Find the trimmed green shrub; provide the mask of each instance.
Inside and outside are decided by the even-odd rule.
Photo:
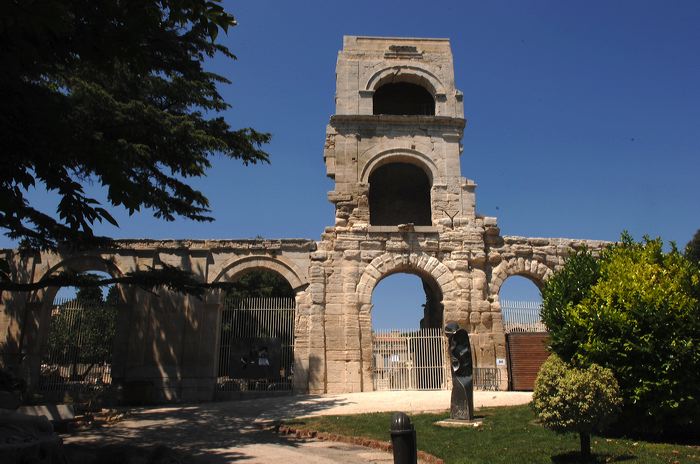
[[[582,255],[577,255],[545,285],[543,292],[543,317],[553,340],[551,349],[565,361],[580,367],[597,364],[611,369],[619,383],[624,401],[622,420],[626,425],[639,432],[666,433],[672,434],[697,430],[700,417],[700,272],[697,266],[674,248],[666,254],[660,239],[653,240],[646,238],[638,244],[627,235],[623,235],[621,242],[604,251],[598,263],[598,278],[590,285],[588,277],[575,276],[575,270],[582,268],[587,272],[591,267],[581,266]],[[565,284],[574,289],[565,295],[561,289]],[[577,287],[572,281],[583,283]]]
[[[574,368],[569,366],[557,356],[553,354],[545,362],[540,369],[535,383],[532,406],[542,424],[553,431],[561,433],[576,432],[580,435],[581,453],[584,457],[590,456],[590,433],[604,429],[616,415],[622,402],[617,382],[611,370],[592,363],[587,369]]]

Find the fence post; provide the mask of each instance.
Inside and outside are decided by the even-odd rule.
[[[393,452],[394,464],[417,464],[417,457],[416,434],[414,427],[410,419],[405,413],[398,412],[393,414],[391,424],[391,435]]]

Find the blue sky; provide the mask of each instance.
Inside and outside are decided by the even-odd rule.
[[[272,133],[271,165],[244,167],[234,161],[217,159],[207,178],[193,182],[209,197],[216,222],[207,225],[184,221],[165,223],[143,214],[131,218],[117,211],[120,229],[99,225],[97,231],[117,237],[196,238],[300,237],[318,239],[324,227],[333,223],[333,210],[325,195],[334,186],[325,176],[322,154],[325,126],[334,110],[335,60],[344,35],[443,37],[451,39],[457,87],[463,91],[467,125],[463,142],[462,175],[477,182],[477,212],[498,217],[502,234],[553,237],[572,237],[613,240],[626,228],[637,238],[647,234],[684,245],[700,226],[700,160],[700,1],[492,1],[416,2],[412,1],[292,2],[257,1],[225,3],[240,23],[224,39],[239,60],[214,59],[211,68],[234,82],[221,90],[233,107],[225,116],[234,127],[249,126]],[[387,292],[400,308],[417,303],[399,303],[399,295],[411,293],[396,281],[397,289]],[[36,201],[53,208],[47,197],[36,195]],[[0,247],[14,246],[12,242],[2,237]]]

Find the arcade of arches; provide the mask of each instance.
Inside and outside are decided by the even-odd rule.
[[[453,320],[469,330],[475,366],[497,368],[496,359],[505,358],[505,338],[498,294],[501,284],[511,275],[525,275],[538,282],[546,280],[573,250],[583,246],[596,251],[605,245],[597,241],[502,236],[496,218],[476,214],[476,182],[461,176],[462,137],[465,125],[462,93],[455,87],[450,42],[444,39],[413,39],[346,36],[336,66],[336,111],[327,127],[323,158],[328,176],[336,183],[327,196],[335,208],[335,216],[317,240],[121,240],[113,249],[100,249],[74,256],[51,253],[24,255],[14,250],[0,250],[14,266],[13,273],[28,282],[65,267],[79,271],[100,270],[116,275],[148,266],[173,265],[193,272],[203,282],[232,282],[251,269],[268,269],[284,277],[294,292],[296,303],[294,327],[294,389],[299,392],[324,393],[367,391],[372,389],[372,293],[378,282],[388,275],[401,272],[419,275],[430,287],[438,311],[431,325]],[[150,382],[160,401],[202,401],[214,398],[217,370],[217,341],[224,294],[212,291],[202,300],[162,290],[156,295],[133,288],[122,289],[123,306],[117,321],[111,374],[125,382]],[[0,297],[0,339],[3,364],[19,363],[30,382],[35,379],[45,341],[47,313],[54,294],[49,289],[29,294],[4,292]],[[404,103],[391,102],[398,94],[411,97]],[[506,380],[508,366],[498,365]]]

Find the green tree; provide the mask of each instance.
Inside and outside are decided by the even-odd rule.
[[[580,340],[584,339],[586,335],[582,326],[570,322],[576,318],[577,306],[586,296],[601,274],[599,261],[588,249],[582,249],[569,256],[564,267],[553,275],[542,289],[542,305],[541,316],[543,321],[549,330],[550,346],[553,352],[558,353],[563,359],[571,359]]]
[[[215,153],[247,163],[268,162],[268,155],[260,147],[269,141],[269,135],[249,128],[233,129],[218,113],[230,107],[217,88],[229,80],[206,69],[207,60],[217,55],[233,59],[231,51],[217,40],[219,31],[225,32],[237,22],[216,0],[12,0],[4,4],[0,17],[0,101],[4,102],[0,118],[0,138],[4,143],[0,162],[0,226],[8,237],[21,241],[21,248],[54,250],[90,248],[111,243],[109,238],[93,235],[93,224],[104,221],[117,225],[107,207],[122,207],[131,215],[147,207],[157,217],[171,222],[179,216],[198,221],[212,221],[206,196],[188,184],[188,179],[203,176]],[[197,293],[198,284],[189,274],[167,267],[89,283],[74,274],[59,275],[33,285],[14,281],[8,262],[0,263],[0,290],[33,290],[50,285],[105,285],[111,283],[137,283],[146,287],[164,284],[176,289]],[[41,210],[25,196],[32,188],[44,188],[58,196],[56,215]],[[103,186],[108,206],[87,195],[83,186],[90,183]]]
[[[593,284],[582,288],[576,299],[563,299],[561,303],[565,310],[555,307],[554,302],[544,299],[543,320],[557,322],[548,326],[554,341],[550,348],[565,361],[581,367],[597,364],[611,369],[619,383],[624,400],[622,420],[633,429],[670,434],[699,429],[700,407],[700,275],[698,267],[674,248],[668,253],[664,252],[662,240],[645,238],[640,244],[624,233],[621,242],[604,251],[599,262],[599,276]],[[559,275],[572,276],[570,266],[577,261],[568,261],[562,273],[545,284],[543,295],[555,294]]]
[[[90,286],[86,287],[78,288],[76,294],[76,300],[81,303],[90,304],[98,303],[102,304],[104,301],[102,288],[98,286]],[[94,274],[87,273],[81,276],[88,280],[99,281],[101,276]]]
[[[60,364],[71,364],[71,380],[82,380],[96,365],[111,362],[112,344],[116,329],[117,308],[105,301],[100,287],[87,287],[78,290],[76,298],[63,304],[52,312],[46,354],[51,357],[46,362]],[[95,279],[100,278],[93,274],[87,274],[86,279]],[[114,299],[111,288],[107,299]]]
[[[584,458],[589,458],[591,450],[590,441],[591,433],[603,430],[614,418],[618,412],[621,401],[618,384],[611,370],[593,363],[585,369],[574,368],[568,365],[553,353],[542,366],[535,381],[532,406],[544,426],[559,433],[575,432],[579,434],[581,453]]]
[[[109,289],[106,296],[105,301],[106,305],[113,307],[117,307],[118,305],[122,303],[122,297],[118,286],[112,285]]]
[[[685,256],[692,261],[700,265],[700,228],[695,234],[691,240],[686,246],[685,252]]]
[[[226,299],[233,300],[248,298],[276,298],[280,297],[293,298],[294,292],[287,280],[279,274],[275,272],[266,270],[255,269],[244,274],[234,282],[230,286],[226,293]]]

